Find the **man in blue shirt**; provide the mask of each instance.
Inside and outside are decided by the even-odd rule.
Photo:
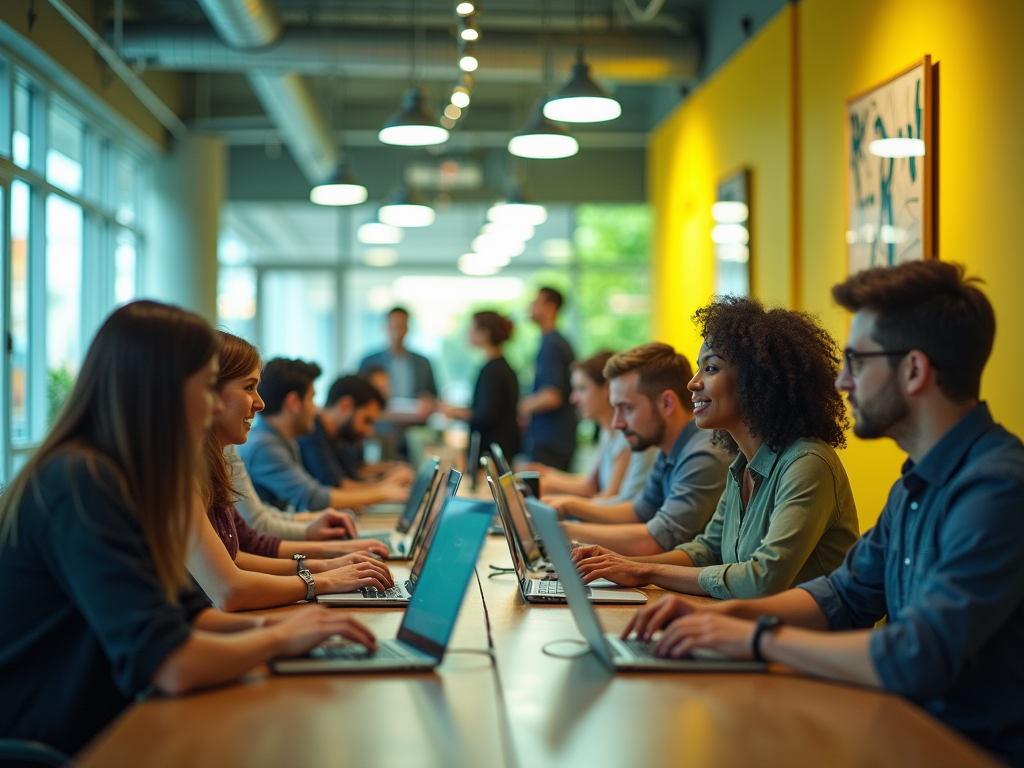
[[[326,507],[353,508],[383,502],[404,502],[408,495],[408,487],[399,483],[369,487],[363,486],[349,488],[326,484],[313,477],[302,465],[301,455],[296,439],[313,431],[316,413],[313,382],[321,372],[318,365],[301,361],[277,358],[268,362],[263,370],[259,388],[265,407],[256,419],[246,443],[238,446],[237,450],[260,498],[281,509],[291,507],[297,510],[318,510]]]
[[[518,400],[518,411],[521,422],[528,422],[526,445],[530,460],[564,471],[569,471],[576,446],[577,411],[569,400],[571,389],[570,377],[574,354],[569,342],[556,329],[557,317],[563,303],[562,294],[552,287],[541,287],[531,306],[531,318],[540,327],[542,338],[535,363],[535,379],[532,393]]]
[[[852,547],[839,570],[772,597],[698,606],[668,597],[640,611],[628,627],[645,639],[667,624],[654,652],[679,657],[695,647],[712,648],[736,658],[765,658],[814,675],[883,689],[903,695],[1011,764],[1024,765],[1024,444],[993,421],[987,405],[979,400],[981,375],[993,345],[996,318],[988,300],[958,265],[929,260],[861,272],[832,289],[836,301],[854,314],[837,388],[847,392],[860,438],[893,438],[909,456],[876,525]],[[885,626],[871,629],[885,616]]]
[[[395,307],[387,314],[386,329],[389,341],[388,348],[365,357],[359,367],[360,374],[375,366],[381,366],[387,371],[392,397],[405,401],[420,400],[420,422],[432,412],[438,395],[431,365],[427,358],[406,348],[404,342],[409,330],[409,311],[402,307]]]
[[[713,515],[725,486],[731,457],[711,443],[712,432],[698,429],[693,416],[693,404],[686,387],[693,374],[688,360],[669,345],[654,342],[611,356],[603,371],[610,384],[610,400],[613,407],[612,428],[622,431],[633,452],[656,446],[660,449],[644,489],[633,500],[605,505],[572,496],[549,500],[563,516],[589,521],[563,524],[569,538],[601,546],[626,555],[645,556],[666,552],[700,534]]]

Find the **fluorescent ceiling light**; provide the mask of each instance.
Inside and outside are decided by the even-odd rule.
[[[737,243],[724,243],[716,245],[715,252],[719,260],[723,261],[739,263],[747,263],[749,260],[749,250],[748,246]]]
[[[460,16],[468,16],[476,11],[476,5],[472,2],[463,1],[457,4],[454,11]]]
[[[712,217],[717,223],[724,224],[743,223],[749,218],[749,208],[745,203],[734,201],[720,201],[713,204],[711,208],[711,213]]]
[[[465,72],[473,72],[477,70],[479,66],[479,61],[472,53],[467,53],[459,58],[459,68]]]
[[[379,217],[383,223],[402,228],[413,228],[430,226],[435,221],[435,211],[430,207],[425,205],[411,204],[391,204],[380,207]]]
[[[897,137],[871,141],[868,146],[869,152],[874,155],[887,158],[903,158],[924,156],[926,152],[924,140],[918,139]]]
[[[467,90],[464,87],[460,86],[455,89],[450,100],[452,104],[461,109],[466,108],[470,103],[470,96]]]

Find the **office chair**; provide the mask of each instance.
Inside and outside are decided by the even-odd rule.
[[[25,740],[0,738],[0,768],[11,766],[71,766],[71,758],[58,750],[39,742]]]

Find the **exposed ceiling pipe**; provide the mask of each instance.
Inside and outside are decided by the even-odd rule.
[[[294,73],[281,73],[261,71],[253,71],[248,74],[248,79],[261,103],[306,179],[313,184],[321,183],[335,171],[339,158],[326,121],[323,117],[306,81]]]
[[[334,171],[339,159],[325,118],[308,85],[297,73],[278,70],[264,71],[254,64],[244,68],[255,93],[302,172],[311,184],[320,183]],[[253,51],[265,51],[279,41],[283,30],[274,0],[198,0],[220,39],[214,38],[217,45],[244,55],[253,55]],[[208,38],[213,36],[213,29],[204,26]]]
[[[411,54],[408,31],[389,29],[346,29],[326,27],[286,27],[277,43],[269,50],[254,52],[234,50],[218,39],[210,28],[197,25],[168,25],[126,24],[124,35],[125,58],[143,60],[151,67],[172,70],[214,72],[247,72],[255,69],[375,79],[408,79]],[[656,83],[696,78],[700,62],[700,45],[696,37],[656,33],[644,34],[595,34],[587,36],[587,58],[597,79],[606,82]],[[543,70],[543,52],[535,34],[491,31],[479,49],[482,67],[475,74],[478,81],[540,83]],[[418,77],[425,80],[451,80],[457,45],[451,33],[427,30],[417,61]],[[577,35],[550,35],[556,70],[569,72],[574,62],[578,39]]]

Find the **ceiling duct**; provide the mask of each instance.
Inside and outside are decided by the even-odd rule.
[[[232,49],[206,26],[133,23],[124,27],[123,56],[128,60],[144,60],[148,67],[171,70],[211,72],[249,72],[255,69],[376,79],[407,79],[411,54],[408,31],[392,29],[348,29],[333,27],[286,27],[274,47],[260,52]],[[636,83],[669,82],[697,77],[700,60],[700,44],[694,35],[681,36],[659,31],[649,33],[587,34],[587,58],[596,80],[607,82]],[[477,79],[497,82],[540,83],[544,69],[544,53],[535,33],[487,31],[486,64],[476,75]],[[417,74],[421,80],[446,80],[451,79],[457,41],[447,32],[427,30],[417,58]],[[578,36],[552,34],[549,38],[555,69],[569,71],[574,63]]]
[[[326,120],[307,84],[298,74],[276,68],[265,72],[254,63],[243,68],[261,104],[307,180],[314,185],[325,180],[335,171],[339,158]],[[244,56],[261,56],[281,39],[283,30],[274,0],[198,0],[214,28],[203,27],[207,40],[222,48]]]

